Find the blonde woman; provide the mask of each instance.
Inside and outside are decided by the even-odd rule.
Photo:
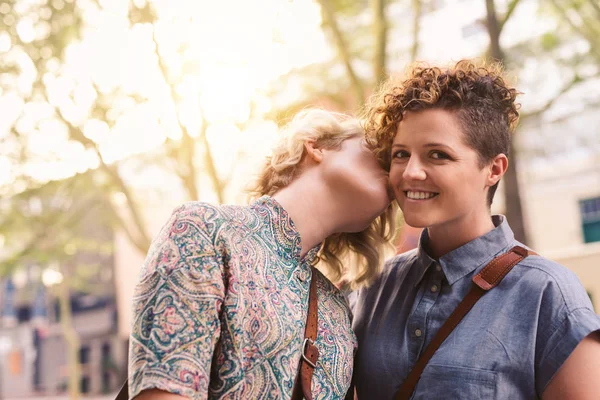
[[[289,125],[265,165],[254,189],[255,199],[249,206],[213,205],[197,202],[188,203],[177,208],[154,242],[145,262],[134,296],[134,319],[130,341],[129,395],[136,399],[290,399],[298,390],[297,376],[307,344],[304,340],[311,282],[316,284],[318,322],[314,344],[319,355],[304,395],[307,399],[343,399],[350,385],[356,341],[345,296],[333,285],[343,278],[354,287],[368,282],[377,274],[382,249],[392,230],[393,212],[388,191],[387,175],[364,139],[364,132],[358,121],[343,115],[319,110],[301,112]],[[347,255],[356,255],[362,262],[352,271],[343,270],[341,259]]]

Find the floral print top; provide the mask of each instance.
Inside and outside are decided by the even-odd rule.
[[[300,236],[288,214],[272,197],[264,196],[249,206],[215,206],[198,202],[187,203],[177,208],[153,242],[143,267],[134,293],[129,365],[129,396],[134,397],[143,390],[154,388],[196,399],[290,399],[298,368],[308,308],[308,298],[311,275],[310,267],[319,248],[314,248],[301,258]],[[350,385],[356,341],[351,325],[350,313],[345,296],[318,271],[318,335],[316,343],[320,356],[312,381],[313,399],[343,399]]]

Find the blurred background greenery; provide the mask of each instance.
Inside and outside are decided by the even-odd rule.
[[[314,106],[356,114],[383,78],[400,73],[411,60],[444,63],[475,57],[499,59],[522,93],[522,119],[513,140],[511,167],[501,186],[493,211],[506,214],[519,239],[577,272],[598,308],[600,295],[600,115],[600,6],[598,0],[5,0],[0,3],[0,398],[109,396],[125,380],[131,296],[137,274],[153,236],[175,206],[186,200],[245,203],[244,187],[278,135],[277,128],[303,107]],[[398,252],[415,246],[418,231],[403,225],[397,243]]]

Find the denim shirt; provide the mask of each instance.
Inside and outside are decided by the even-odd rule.
[[[600,317],[594,313],[590,300],[577,277],[565,267],[539,256],[529,256],[515,266],[497,287],[484,295],[440,347],[428,363],[414,392],[413,399],[531,399],[540,396],[556,372],[582,339],[600,328]],[[359,292],[355,307],[354,327],[359,343],[355,369],[355,381],[359,399],[391,399],[439,329],[471,288],[473,276],[496,256],[519,244],[503,216],[493,216],[495,229],[436,260],[429,257],[423,249],[428,239],[426,229],[422,234],[418,248],[388,260],[382,275],[373,285]]]

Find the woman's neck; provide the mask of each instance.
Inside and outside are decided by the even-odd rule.
[[[432,257],[438,259],[442,256],[456,249],[489,232],[495,228],[489,210],[482,212],[468,214],[456,220],[446,222],[443,224],[431,226],[427,228],[429,237],[428,248]]]
[[[339,227],[340,216],[343,212],[336,204],[329,191],[324,187],[319,186],[320,179],[311,179],[310,174],[303,174],[286,187],[280,190],[272,196],[286,211],[292,220],[301,238],[301,256],[305,255],[313,247],[322,242],[330,235],[337,231]]]

